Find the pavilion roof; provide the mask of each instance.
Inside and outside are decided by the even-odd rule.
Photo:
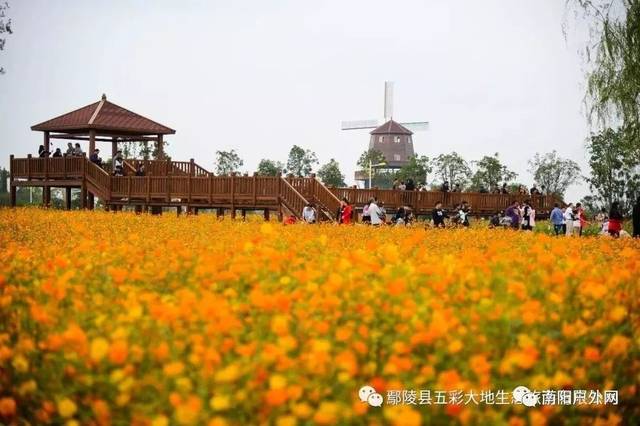
[[[391,119],[382,125],[370,132],[370,134],[374,135],[379,134],[407,135],[411,135],[414,133],[405,127]]]
[[[94,130],[98,133],[119,133],[131,135],[140,135],[175,134],[174,130],[115,104],[107,100],[104,94],[101,100],[70,112],[35,125],[30,128],[35,131],[46,131],[76,133],[90,130]]]

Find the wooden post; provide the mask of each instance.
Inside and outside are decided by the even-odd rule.
[[[146,202],[149,203],[150,201],[150,176],[147,175],[146,178]]]
[[[253,204],[254,208],[256,206],[257,198],[257,190],[256,186],[257,182],[257,174],[255,171],[253,174],[252,184],[253,188]]]
[[[48,207],[50,203],[51,191],[50,187],[45,184],[48,180],[49,164],[50,138],[50,134],[47,130],[44,134],[44,146],[46,154],[44,158],[44,174],[45,186],[43,186],[43,204]]]
[[[194,159],[192,158],[190,159],[189,168],[189,175],[191,176],[195,176],[195,166]]]
[[[210,174],[208,177],[209,177],[208,182],[208,198],[209,204],[212,204],[213,184],[213,175]]]
[[[157,135],[157,140],[156,144],[157,156],[158,160],[163,160],[164,158],[164,149],[163,136],[164,135],[161,134]]]
[[[235,219],[236,214],[235,209],[235,181],[234,176],[235,178],[235,174],[233,171],[231,174],[230,181],[231,201],[231,219]]]
[[[269,221],[270,219],[270,210],[268,209],[264,209],[264,219],[265,221]]]
[[[176,207],[177,211],[176,209],[177,213],[178,218],[181,215],[182,211],[182,206],[180,205]]]
[[[71,210],[71,193],[72,195],[71,187],[66,187],[65,190],[65,206],[67,210]]]
[[[282,177],[280,172],[278,172],[276,176],[276,189],[275,194],[277,209],[277,216],[279,221],[282,222],[282,213],[280,195],[280,186]]]
[[[16,188],[13,183],[14,181],[14,155],[10,155],[10,163],[9,167],[10,171],[9,185],[10,191],[10,203],[11,207],[15,207],[16,205]]]
[[[95,138],[96,134],[94,130],[90,130],[89,135],[89,156],[91,156],[95,150]]]
[[[117,154],[117,148],[118,150],[117,143],[117,138],[113,137],[112,140],[112,160]]]
[[[32,156],[33,155],[29,154],[27,156],[27,163],[26,167],[27,177],[28,180],[31,180],[31,162]]]
[[[166,197],[166,201],[169,203],[171,202],[170,191],[170,186],[169,188],[170,181],[170,177],[169,176],[165,176],[164,180],[165,180]]]
[[[247,220],[246,219],[246,209],[242,209],[241,212],[243,221]]]
[[[88,206],[89,210],[93,210],[95,206],[95,198],[93,193],[89,191],[88,192]]]
[[[81,201],[81,207],[82,209],[86,209],[87,207],[87,192],[86,183],[83,179],[83,181],[81,185],[81,197],[80,195]]]
[[[216,211],[216,217],[219,218],[223,218],[224,216],[224,208],[217,208]]]
[[[131,196],[132,188],[131,181],[131,177],[129,174],[127,177],[127,195],[128,203],[131,203]]]

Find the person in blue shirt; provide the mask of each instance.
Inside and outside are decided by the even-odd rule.
[[[550,219],[553,225],[555,234],[556,236],[562,233],[564,220],[564,216],[562,211],[559,207],[559,203],[555,203],[553,209],[550,214]]]

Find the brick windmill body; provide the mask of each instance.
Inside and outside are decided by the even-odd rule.
[[[410,158],[415,154],[412,136],[415,131],[427,130],[429,123],[425,121],[401,123],[393,120],[393,82],[386,81],[385,85],[384,106],[384,117],[383,124],[379,125],[379,120],[367,120],[342,122],[342,130],[374,129],[370,132],[369,150],[376,150],[382,153],[385,159],[384,164],[371,165],[369,166],[393,172],[408,164]],[[368,188],[370,170],[362,170],[355,173],[355,181],[364,181],[364,186]]]

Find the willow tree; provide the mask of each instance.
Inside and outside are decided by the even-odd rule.
[[[576,4],[589,24],[592,41],[584,49],[584,56],[587,62],[587,89],[585,98],[589,121],[602,129],[610,128],[621,129],[624,135],[620,142],[628,155],[628,160],[636,164],[640,163],[640,0],[568,0],[568,4]]]

